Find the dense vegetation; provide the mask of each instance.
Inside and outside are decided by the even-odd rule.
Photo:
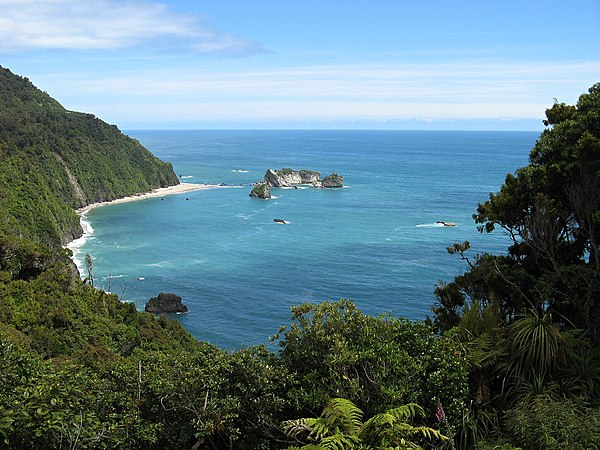
[[[281,348],[276,353],[261,345],[230,353],[194,339],[175,321],[136,311],[134,306],[81,282],[60,243],[78,225],[74,207],[176,182],[172,170],[115,129],[86,114],[71,113],[27,82],[2,68],[0,94],[0,223],[0,448],[247,449],[302,448],[306,449],[471,448],[596,448],[600,442],[599,273],[600,211],[600,84],[581,97],[577,106],[557,104],[547,112],[548,126],[533,149],[529,165],[508,176],[502,189],[479,207],[475,219],[485,233],[501,227],[514,238],[507,255],[469,255],[469,243],[456,244],[448,250],[465,259],[470,270],[436,290],[439,300],[432,320],[413,322],[385,315],[365,316],[348,300],[293,306],[291,320],[273,339]]]
[[[530,164],[509,175],[498,193],[490,194],[489,200],[479,206],[474,217],[482,232],[492,232],[499,227],[513,239],[506,255],[478,255],[473,258],[468,257],[469,243],[456,244],[448,250],[466,260],[470,269],[451,283],[437,287],[439,304],[435,309],[437,326],[447,335],[454,334],[468,350],[470,365],[470,388],[473,401],[469,404],[468,421],[463,428],[464,440],[476,441],[482,436],[497,436],[501,433],[528,448],[597,448],[600,437],[600,352],[600,181],[600,84],[596,84],[572,106],[557,102],[547,113],[546,127],[530,154]]]
[[[114,126],[109,125],[92,115],[68,111],[48,95],[34,87],[27,79],[16,76],[7,69],[0,67],[0,221],[3,233],[12,232],[15,220],[22,228],[17,235],[27,232],[27,237],[52,248],[80,233],[79,222],[73,209],[95,202],[113,199],[179,183],[170,164],[161,162],[138,142],[124,135]]]

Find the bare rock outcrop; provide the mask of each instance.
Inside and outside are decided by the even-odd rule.
[[[288,168],[284,168],[280,170],[268,169],[263,179],[272,187],[292,187],[301,184],[314,184],[320,182],[320,173],[315,171],[303,170],[298,171]]]
[[[161,293],[156,297],[152,298],[145,304],[145,311],[156,314],[169,313],[178,313],[187,312],[188,308],[182,304],[182,298],[176,294],[170,293]]]

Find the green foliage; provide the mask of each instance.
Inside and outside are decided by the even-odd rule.
[[[597,347],[600,340],[600,156],[600,84],[596,84],[573,106],[557,103],[546,112],[548,128],[543,132],[530,154],[529,164],[508,175],[499,192],[490,194],[489,200],[479,205],[474,218],[481,232],[491,232],[500,227],[513,240],[506,255],[478,255],[468,258],[469,242],[448,247],[449,253],[457,255],[467,263],[469,269],[449,284],[440,284],[436,289],[435,323],[438,329],[455,338],[464,346],[469,367],[470,402],[456,443],[463,449],[510,431],[517,444],[523,443],[524,448],[595,448],[593,423],[588,430],[583,430],[584,417],[575,412],[578,407],[595,415],[594,408],[588,409],[584,404],[599,405],[600,362]],[[563,423],[554,422],[553,415],[562,416]]]
[[[363,412],[350,401],[342,398],[334,398],[328,400],[321,414],[318,418],[307,418],[287,421],[283,423],[283,429],[288,436],[298,439],[306,439],[310,441],[320,442],[329,437],[342,437],[349,435],[357,437],[362,425],[362,418]]]
[[[363,412],[350,401],[342,398],[329,399],[319,418],[308,418],[285,421],[282,426],[288,436],[302,442],[309,443],[301,448],[305,450],[312,448],[349,450],[354,449],[398,449],[421,448],[418,443],[436,441],[447,442],[448,438],[435,429],[424,426],[414,426],[410,423],[414,417],[424,417],[424,410],[416,404],[409,404],[394,408],[374,416],[362,423]],[[298,447],[289,447],[293,449]]]
[[[560,327],[554,323],[551,313],[539,314],[534,311],[516,320],[509,328],[509,346],[512,356],[513,366],[517,376],[528,378],[531,375],[538,375],[543,377],[552,372],[558,367],[565,362],[569,348],[569,344],[572,339],[572,333],[561,331]]]
[[[38,90],[26,79],[14,75],[7,69],[0,67],[0,212],[0,223],[12,219],[19,223],[20,233],[10,233],[3,227],[4,232],[10,236],[24,236],[54,249],[80,231],[79,220],[73,209],[90,203],[112,199],[178,183],[170,164],[161,162],[138,142],[125,136],[114,126],[108,125],[92,115],[68,111],[45,93]]]
[[[112,394],[104,390],[104,383],[93,373],[78,366],[66,365],[56,371],[49,365],[8,343],[0,336],[0,363],[3,368],[0,375],[0,447],[13,448],[32,448],[39,449],[67,447],[72,448],[116,448],[118,441],[113,440],[119,433],[120,424],[114,420],[116,416],[105,409],[107,397]]]
[[[554,400],[542,395],[535,397],[529,401],[521,403],[507,413],[506,423],[508,431],[512,434],[515,440],[520,443],[525,450],[552,449],[593,449],[598,448],[600,440],[600,409],[587,407],[578,402],[571,400]]]
[[[600,224],[597,219],[600,208],[600,127],[597,118],[600,107],[600,83],[581,96],[576,108],[557,103],[547,112],[548,122],[552,127],[543,132],[531,153],[529,165],[518,170],[515,176],[509,176],[498,194],[490,194],[490,200],[480,205],[475,220],[488,230],[499,226],[507,230],[514,239],[511,253],[516,263],[537,279],[531,286],[523,286],[521,290],[532,306],[547,305],[564,314],[576,325],[594,330],[598,327],[585,309],[591,298],[599,298],[598,284],[588,282],[597,277],[600,270]],[[571,277],[565,277],[567,270],[574,266],[586,266],[590,271],[577,274],[570,270]],[[587,289],[583,291],[570,288],[573,281],[575,287],[581,282],[587,282]]]
[[[422,404],[431,416],[436,409],[438,402],[442,403],[452,426],[458,424],[466,402],[467,388],[467,364],[462,352],[462,347],[453,340],[437,337],[429,325],[386,316],[372,317],[363,315],[352,302],[342,300],[333,303],[325,302],[318,305],[305,304],[292,308],[292,323],[280,343],[280,356],[282,363],[298,375],[298,385],[289,392],[300,413],[317,409],[323,398],[343,396],[357,404],[368,416],[392,407],[399,402]]]

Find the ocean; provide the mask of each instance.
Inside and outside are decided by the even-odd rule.
[[[129,131],[125,133],[137,139],[163,161],[171,161],[182,182],[220,184],[224,187],[95,208],[86,215],[84,225],[88,232],[74,256],[81,268],[86,253],[93,257],[96,285],[143,309],[145,301],[163,291],[181,295],[190,312],[174,316],[193,336],[228,350],[250,345],[266,343],[282,324],[289,324],[291,305],[344,298],[353,300],[365,314],[389,313],[411,319],[425,319],[436,300],[433,292],[437,282],[448,282],[466,269],[466,263],[445,250],[455,242],[471,241],[471,254],[505,252],[510,240],[501,231],[480,235],[472,218],[478,204],[498,190],[507,174],[526,164],[539,132],[387,131],[304,131]],[[249,198],[250,183],[260,180],[268,168],[280,169],[285,167],[321,171],[322,177],[336,171],[345,178],[343,189],[272,189],[272,200]],[[455,221],[456,227],[441,227],[436,221]],[[285,225],[272,222],[276,217],[289,222]]]

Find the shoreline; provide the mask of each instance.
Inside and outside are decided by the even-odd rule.
[[[207,184],[181,183],[177,185],[160,188],[155,189],[149,192],[124,197],[108,201],[92,203],[76,210],[75,210],[80,219],[80,223],[83,230],[82,235],[65,244],[63,247],[71,250],[72,254],[71,259],[81,274],[83,273],[83,260],[79,257],[80,249],[84,244],[89,236],[93,234],[94,230],[90,223],[85,216],[94,208],[111,205],[125,203],[153,198],[157,198],[170,195],[175,195],[194,191],[201,190],[230,187],[228,186],[215,185]]]
[[[85,206],[76,210],[76,213],[81,217],[93,209],[98,207],[124,203],[146,199],[178,194],[200,190],[219,188],[226,187],[219,185],[188,183],[181,183],[177,185],[154,189],[150,192],[132,195],[108,201],[93,203]]]

